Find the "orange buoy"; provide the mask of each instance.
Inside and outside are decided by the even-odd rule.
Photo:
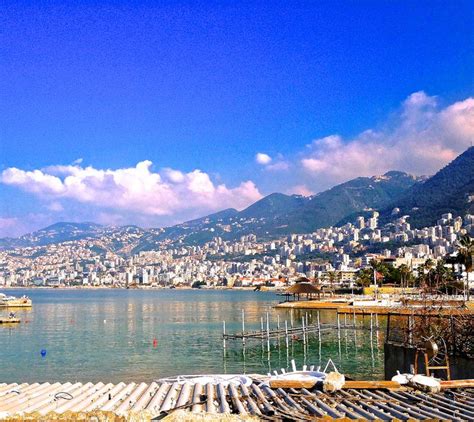
[[[158,341],[155,337],[153,340],[153,347],[155,347],[156,348],[158,344]]]

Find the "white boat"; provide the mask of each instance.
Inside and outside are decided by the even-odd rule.
[[[194,385],[195,384],[203,384],[201,385],[212,384],[214,385],[221,384],[227,387],[229,384],[238,385],[250,386],[253,382],[251,378],[247,376],[243,375],[233,374],[215,374],[211,375],[183,375],[175,377],[167,378],[163,378],[156,381],[162,383],[166,382],[171,383],[185,384],[186,383]]]
[[[23,307],[28,307],[26,308],[32,307],[32,300],[26,296],[25,295],[20,298],[14,297],[16,296],[7,296],[6,294],[0,293],[0,307],[14,307],[18,308]]]

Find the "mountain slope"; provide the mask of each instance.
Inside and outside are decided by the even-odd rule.
[[[369,209],[383,207],[390,203],[408,189],[419,182],[419,178],[400,172],[391,171],[382,176],[366,177],[361,177],[336,186],[320,194],[309,197],[272,193],[239,212],[226,210],[222,212],[164,229],[160,233],[145,237],[135,251],[150,249],[158,242],[166,239],[191,244],[197,244],[208,241],[217,236],[230,240],[234,240],[244,235],[255,234],[260,237],[267,238],[293,233],[304,233],[311,232],[319,228],[337,224],[342,219],[354,213]]]
[[[126,253],[134,253],[144,250],[154,249],[163,241],[174,243],[201,244],[219,236],[227,240],[234,240],[244,235],[255,234],[260,237],[267,238],[293,233],[305,233],[314,231],[318,228],[333,225],[354,213],[368,209],[384,207],[398,198],[408,189],[417,184],[418,179],[403,172],[389,172],[382,176],[360,177],[334,187],[317,195],[306,197],[299,195],[287,195],[280,193],[272,193],[239,212],[231,208],[216,213],[167,228],[143,230],[135,226],[115,227],[108,227],[90,223],[59,223],[16,239],[0,239],[0,247],[5,248],[28,246],[40,246],[72,240],[91,239],[100,239],[100,248]]]
[[[39,230],[14,239],[10,238],[0,239],[0,246],[4,248],[38,246],[42,246],[55,243],[59,243],[67,241],[89,238],[97,238],[103,233],[104,227],[98,224],[88,222],[84,223],[63,222],[59,222]]]
[[[391,212],[394,207],[400,208],[400,214],[409,214],[411,224],[415,227],[421,227],[434,224],[440,218],[441,214],[450,212],[456,215],[463,215],[467,212],[474,213],[474,147],[470,147],[462,154],[430,178],[423,183],[414,186],[408,190],[399,198],[391,203],[389,207],[382,211],[382,216],[386,218]]]

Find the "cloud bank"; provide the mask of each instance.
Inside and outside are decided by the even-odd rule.
[[[98,169],[91,167],[82,167],[78,165],[54,166],[39,170],[27,171],[12,167],[2,171],[0,179],[2,183],[20,188],[26,192],[30,192],[51,203],[49,209],[55,211],[62,210],[61,201],[70,200],[104,209],[117,210],[152,216],[192,215],[219,210],[230,206],[242,209],[262,196],[253,181],[245,181],[235,188],[230,188],[223,184],[215,184],[207,173],[197,170],[186,173],[168,168],[156,173],[151,170],[152,162],[147,160],[138,163],[135,167],[116,169]]]
[[[114,169],[102,169],[86,166],[80,159],[68,165],[57,165],[41,169],[27,170],[11,167],[0,172],[0,182],[32,194],[39,199],[44,209],[25,216],[0,216],[0,235],[22,233],[62,219],[87,221],[92,220],[105,224],[126,224],[131,223],[147,226],[169,225],[230,207],[241,209],[261,198],[260,190],[252,180],[242,181],[238,186],[230,187],[213,181],[209,174],[198,169],[187,173],[167,167],[153,172],[151,161],[143,160],[134,167]],[[277,191],[307,195],[318,192],[355,177],[381,174],[391,170],[400,170],[415,174],[433,174],[469,147],[474,140],[474,98],[470,97],[449,105],[441,105],[439,98],[420,92],[411,93],[398,110],[377,126],[350,137],[332,134],[315,140],[305,147],[297,148],[292,155],[284,156],[278,153],[274,157],[262,152],[255,153],[255,165],[263,171],[254,173],[260,187],[266,192]]]
[[[320,185],[330,185],[359,176],[368,176],[381,174],[389,170],[400,170],[416,174],[432,174],[469,147],[474,138],[474,98],[468,98],[445,107],[440,107],[437,97],[429,96],[421,91],[412,94],[404,101],[400,110],[384,125],[377,129],[369,129],[352,138],[346,139],[338,135],[332,135],[314,140],[298,158],[304,173]]]

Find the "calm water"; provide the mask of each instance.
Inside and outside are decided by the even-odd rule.
[[[272,344],[270,356],[259,340],[248,342],[244,355],[240,341],[228,342],[225,356],[222,345],[222,320],[226,321],[228,334],[241,330],[241,315],[244,308],[246,319],[246,329],[260,329],[261,318],[268,310],[273,327],[279,315],[282,322],[291,318],[290,311],[272,309],[281,298],[272,293],[239,291],[165,290],[93,290],[23,289],[2,291],[17,296],[28,294],[35,304],[31,310],[20,310],[16,313],[22,320],[21,324],[10,327],[0,325],[0,382],[65,381],[147,381],[171,375],[202,373],[265,373],[271,370],[288,367],[288,360],[294,358],[299,366],[305,364],[324,365],[330,356],[339,369],[350,375],[360,378],[381,378],[383,374],[383,338],[373,334],[372,343],[368,332],[350,330],[342,331],[340,342],[336,331],[324,337],[320,348],[317,338],[312,337],[305,353],[302,342],[296,340],[287,351],[284,340]],[[321,313],[322,322],[334,321],[334,312]],[[304,312],[293,311],[293,321],[300,321]],[[41,356],[41,349],[46,350],[46,356]],[[0,316],[9,312],[0,310]]]

